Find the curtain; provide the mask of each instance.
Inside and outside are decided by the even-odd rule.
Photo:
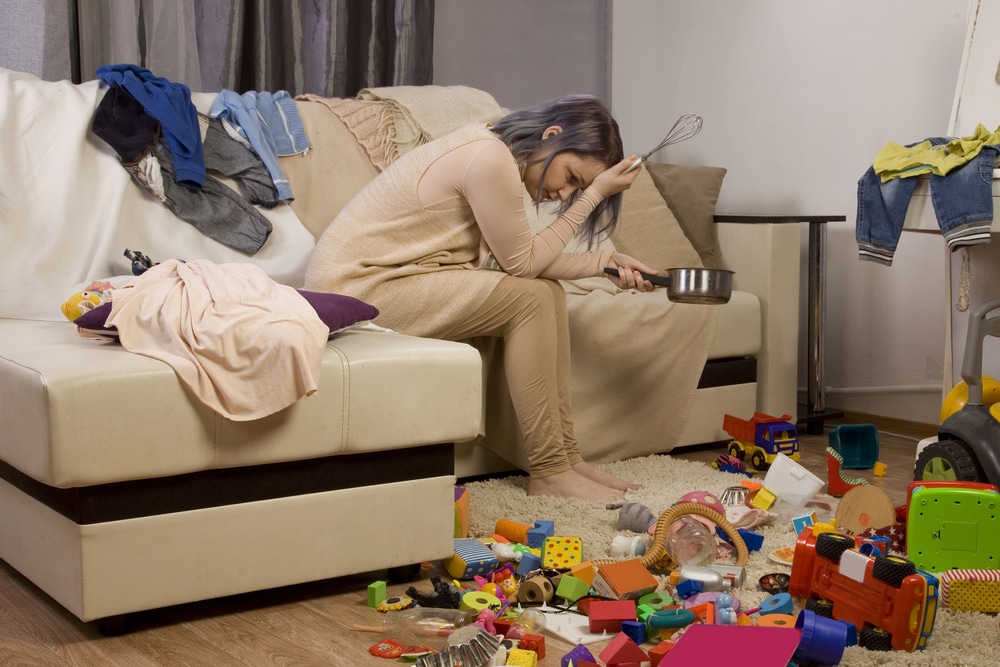
[[[76,0],[76,18],[78,23],[80,80],[91,79],[101,64],[131,63],[197,91],[234,90],[238,92],[287,90],[293,95],[312,93],[325,97],[353,97],[361,88],[397,85],[426,85],[432,81],[434,0]]]

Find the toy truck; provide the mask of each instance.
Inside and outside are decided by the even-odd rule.
[[[933,628],[937,611],[938,580],[934,575],[917,570],[913,562],[894,556],[868,556],[858,551],[856,538],[838,533],[825,533],[813,535],[811,527],[806,527],[800,534],[796,542],[788,591],[793,598],[805,598],[805,608],[826,617],[852,623],[859,633],[858,644],[871,650],[898,650],[911,651],[924,648]]]
[[[788,414],[778,417],[770,416],[760,412],[754,412],[752,418],[747,420],[728,414],[724,415],[723,428],[733,439],[728,446],[728,453],[744,461],[748,456],[753,469],[762,470],[768,467],[780,452],[793,460],[799,460],[799,442],[795,425],[791,421],[792,417]]]

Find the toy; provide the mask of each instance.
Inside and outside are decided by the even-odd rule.
[[[462,592],[436,575],[430,577],[433,587],[433,593],[429,594],[418,590],[412,585],[406,590],[406,594],[422,607],[458,609],[462,600]]]
[[[1000,317],[987,318],[989,314],[1000,307],[1000,299],[994,299],[970,311],[968,328],[961,375],[968,388],[968,400],[945,419],[939,427],[936,439],[922,441],[917,453],[914,469],[914,480],[948,480],[984,482],[1000,486],[1000,404],[990,405],[984,398],[984,379],[982,375],[983,345],[987,336],[1000,337]],[[990,386],[997,384],[987,378],[985,383]]]
[[[621,561],[600,565],[592,584],[593,589],[605,597],[615,599],[626,599],[635,600],[655,590],[659,583],[638,558]]]
[[[989,613],[1000,613],[1000,569],[954,569],[939,574],[941,605],[955,611],[975,611]]]
[[[878,529],[888,527],[896,521],[896,512],[891,500],[886,492],[879,488],[867,485],[862,485],[851,489],[845,493],[836,510],[836,522],[839,530],[851,534],[860,534],[868,529]]]
[[[723,429],[734,438],[729,445],[728,452],[740,460],[746,460],[748,456],[751,464],[756,470],[764,470],[771,464],[777,454],[782,453],[794,460],[799,459],[799,443],[795,426],[790,415],[783,415],[779,417],[770,416],[760,412],[755,412],[749,421],[729,414],[724,414]]]
[[[860,633],[859,645],[876,650],[892,649],[911,651],[923,648],[932,631],[936,615],[938,581],[934,575],[918,571],[911,561],[891,556],[870,557],[857,552],[857,539],[837,533],[823,533],[815,537],[808,526],[797,538],[788,591],[792,597],[806,599],[805,608],[818,614],[852,623]]]
[[[842,467],[849,469],[871,469],[877,460],[879,451],[878,432],[874,424],[842,424],[831,429],[828,436],[829,446],[840,453],[843,461]]]
[[[482,575],[489,574],[499,566],[499,561],[492,551],[482,542],[473,538],[456,538],[454,542],[454,553],[445,564],[448,573],[458,579],[471,579],[476,575]]]
[[[77,293],[68,298],[61,306],[61,311],[66,318],[72,322],[91,310],[104,303],[104,294],[113,287],[110,282],[98,281],[92,281],[85,290]]]
[[[582,553],[583,549],[582,540],[578,537],[567,537],[549,536],[544,539],[542,547],[542,566],[557,569],[569,569],[571,566],[583,562]]]
[[[850,489],[860,486],[868,484],[868,481],[862,478],[857,478],[845,476],[842,471],[842,457],[840,453],[831,447],[827,447],[826,451],[828,467],[828,492],[831,496],[838,497],[843,497]]]
[[[971,488],[957,485],[937,486],[918,486],[912,487],[908,508],[906,535],[909,556],[919,568],[935,573],[953,569],[991,569],[1000,567],[1000,495],[996,488]]]

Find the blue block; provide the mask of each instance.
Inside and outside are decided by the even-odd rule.
[[[644,643],[646,639],[646,624],[638,621],[626,620],[621,623],[621,632],[625,633],[628,637],[638,645],[640,645]]]
[[[675,588],[676,593],[682,598],[686,599],[702,592],[703,588],[702,583],[699,581],[690,579],[679,583]]]
[[[528,546],[535,549],[542,549],[546,538],[554,536],[554,522],[547,520],[536,520],[533,527],[527,531]]]
[[[522,557],[516,569],[516,574],[519,576],[524,576],[541,567],[541,557],[531,552],[525,552]]]
[[[742,537],[749,552],[753,552],[758,551],[762,548],[764,540],[764,535],[761,533],[742,528],[737,529],[738,534]]]

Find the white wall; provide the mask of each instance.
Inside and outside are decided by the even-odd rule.
[[[662,152],[658,159],[676,163],[721,165],[728,169],[718,208],[719,212],[845,215],[848,221],[828,226],[826,366],[827,406],[926,423],[937,423],[940,408],[945,325],[944,246],[940,235],[905,233],[891,268],[858,261],[854,234],[858,180],[879,149],[888,141],[906,143],[946,133],[960,65],[970,7],[970,0],[840,0],[755,0],[749,3],[720,0],[620,0],[612,2],[612,107],[622,127],[627,151],[641,152],[656,144],[680,113],[702,114],[705,128],[695,139]],[[805,302],[800,327],[800,388],[805,386]],[[799,260],[805,272],[805,245]]]

